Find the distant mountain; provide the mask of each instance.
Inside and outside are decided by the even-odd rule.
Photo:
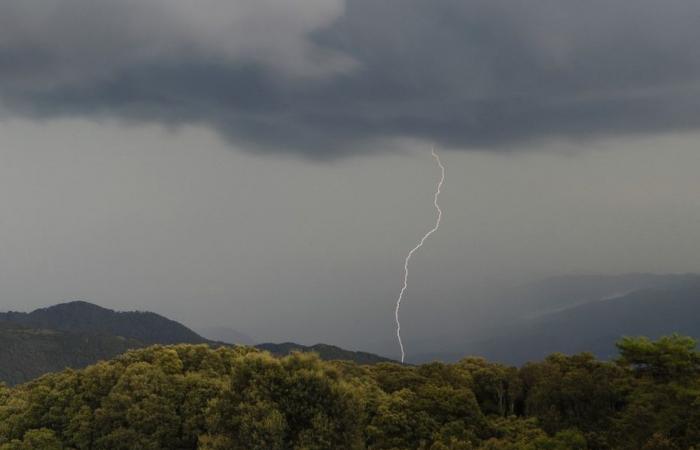
[[[0,381],[12,384],[24,382],[43,374],[68,368],[80,368],[104,359],[109,359],[128,350],[154,344],[205,343],[209,341],[181,324],[151,312],[118,312],[83,301],[74,301],[36,310],[28,313],[16,312],[0,313]]]
[[[11,385],[27,381],[49,372],[59,371],[68,367],[81,368],[98,361],[112,358],[130,349],[144,346],[141,342],[116,336],[92,333],[77,333],[46,329],[36,329],[13,323],[0,322],[0,381]]]
[[[200,328],[196,331],[202,336],[213,341],[227,343],[227,344],[250,345],[255,345],[256,343],[254,339],[229,327],[209,327],[205,328]]]
[[[590,302],[541,316],[500,331],[496,337],[465,345],[461,354],[474,354],[506,363],[519,364],[529,360],[536,360],[554,352],[572,353],[589,351],[601,358],[611,358],[617,353],[614,344],[620,337],[643,335],[654,338],[675,333],[700,338],[700,281],[685,280],[675,285],[638,290],[618,297]]]
[[[621,296],[644,289],[657,288],[665,289],[700,282],[700,274],[666,274],[631,273],[616,275],[572,275],[552,277],[515,286],[499,287],[465,292],[466,297],[460,312],[454,312],[451,317],[456,320],[461,313],[459,328],[446,332],[434,328],[431,333],[418,338],[408,335],[403,339],[408,350],[407,356],[411,362],[416,363],[434,359],[449,360],[460,357],[472,348],[467,343],[481,342],[492,339],[539,318],[574,307],[589,303]],[[395,339],[376,344],[369,349],[383,354],[393,354],[397,345]]]
[[[274,355],[283,356],[295,351],[306,352],[316,352],[323,360],[342,360],[353,361],[359,364],[364,364],[369,365],[384,362],[394,362],[394,361],[375,354],[358,351],[350,351],[335,346],[323,344],[316,344],[312,346],[306,346],[289,342],[279,344],[267,343],[256,345],[256,348],[268,351]]]
[[[144,344],[205,343],[209,341],[181,324],[151,312],[118,312],[90,303],[82,301],[72,301],[33,311],[29,313],[15,312],[0,313],[0,320],[24,325],[35,328],[42,328],[75,332],[82,332],[108,334],[137,340]]]
[[[81,368],[101,360],[109,359],[128,350],[156,344],[197,344],[224,345],[229,342],[239,344],[250,343],[251,339],[228,328],[214,329],[220,334],[210,333],[212,340],[203,337],[181,324],[151,312],[118,312],[83,301],[74,301],[36,310],[28,313],[18,312],[0,313],[0,382],[15,384],[25,382],[46,373],[71,368]],[[322,359],[335,359],[350,360],[363,364],[371,364],[390,360],[369,353],[348,351],[334,346],[319,344],[310,347],[292,343],[278,344],[263,344],[256,347],[278,355],[285,355],[295,350],[317,352]]]
[[[521,286],[509,292],[504,296],[507,303],[522,316],[528,317],[537,316],[588,303],[620,296],[644,289],[657,288],[668,288],[700,282],[700,274],[665,274],[631,273],[618,275],[573,275],[553,277]]]
[[[432,360],[453,361],[469,354],[490,355],[504,361],[519,361],[523,358],[497,356],[491,342],[500,342],[507,336],[523,336],[544,321],[577,307],[617,298],[650,289],[671,290],[700,284],[700,275],[691,273],[683,274],[665,274],[632,273],[617,275],[573,275],[552,277],[496,292],[490,292],[487,296],[470,300],[471,307],[467,309],[462,332],[449,335],[434,334],[434,336],[415,341],[408,340],[410,351],[408,357],[413,364]],[[556,351],[564,351],[565,347],[560,338],[544,338],[548,352],[535,354],[543,355]],[[597,329],[592,324],[586,332],[595,334]],[[597,336],[604,342],[611,342],[611,337]],[[542,347],[531,341],[530,348],[537,349]]]

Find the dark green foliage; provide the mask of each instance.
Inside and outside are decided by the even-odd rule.
[[[543,430],[552,433],[556,431],[575,427],[585,432],[590,432],[606,427],[611,418],[624,407],[628,392],[628,374],[621,368],[613,364],[598,361],[590,354],[582,354],[571,356],[556,354],[550,356],[542,362],[526,364],[520,371],[520,377],[524,394],[523,414],[539,417]]]
[[[650,377],[658,381],[664,381],[679,380],[696,377],[700,371],[700,353],[695,351],[696,341],[691,338],[675,335],[668,337],[664,337],[655,342],[645,338],[624,338],[617,344],[621,356],[620,360],[622,364],[632,366],[638,375]]]
[[[567,356],[556,354],[518,369],[471,357],[454,364],[433,363],[415,367],[384,363],[371,366],[342,361],[324,361],[314,354],[298,353],[279,358],[253,348],[198,345],[157,346],[133,351],[82,370],[50,374],[13,389],[0,385],[0,450],[46,449],[50,450],[115,449],[297,450],[346,449],[506,450],[689,450],[700,443],[700,357],[692,340],[674,335],[655,342],[642,338],[628,338],[620,342],[621,357],[615,362],[600,362],[589,354]]]
[[[619,364],[632,372],[634,376],[632,382],[635,395],[631,396],[629,405],[617,420],[620,439],[625,438],[626,442],[621,448],[628,449],[646,448],[651,449],[685,449],[694,445],[700,447],[700,353],[695,350],[696,342],[690,338],[673,335],[653,342],[645,338],[625,338],[618,344],[621,352]]]

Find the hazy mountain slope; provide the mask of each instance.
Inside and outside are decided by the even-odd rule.
[[[374,364],[382,362],[391,362],[392,360],[371,353],[346,350],[335,346],[323,344],[316,344],[312,346],[308,346],[292,343],[283,343],[279,344],[267,343],[256,345],[256,348],[268,351],[274,355],[281,356],[289,354],[293,351],[310,352],[316,352],[323,360],[344,360],[353,361],[359,364]]]
[[[616,298],[588,303],[543,316],[502,331],[500,335],[490,339],[466,345],[463,353],[477,354],[495,360],[515,364],[540,358],[552,352],[571,353],[589,351],[602,358],[609,358],[615,355],[614,342],[624,335],[643,335],[655,337],[676,332],[698,338],[700,334],[700,282],[686,282],[674,287],[643,289]]]
[[[524,285],[500,295],[503,303],[510,307],[510,313],[515,313],[519,316],[533,317],[575,306],[608,298],[623,296],[629,293],[645,289],[656,288],[670,288],[700,282],[700,274],[665,274],[632,273],[617,275],[573,275],[553,277]]]
[[[470,306],[465,309],[464,325],[462,331],[448,335],[440,334],[438,330],[433,336],[413,341],[409,335],[405,340],[409,349],[408,357],[411,362],[421,362],[434,359],[445,360],[453,360],[474,349],[467,343],[482,342],[499,338],[513,333],[518,334],[547,316],[576,307],[606,299],[622,296],[645,289],[671,289],[700,283],[700,274],[665,274],[632,273],[617,275],[573,275],[552,277],[518,286],[486,293],[483,297],[470,298],[464,301]],[[392,342],[380,348],[394,348],[396,342]]]
[[[28,328],[22,325],[4,322],[0,322],[0,381],[10,384],[22,383],[49,372],[59,371],[68,367],[81,368],[101,360],[113,358],[129,349],[143,347],[143,343],[130,339],[109,335],[90,333],[75,333],[56,330]]]
[[[148,344],[204,343],[208,341],[184,325],[151,312],[118,312],[83,301],[76,301],[60,304],[26,313],[16,312],[0,313],[0,321],[6,321],[25,325],[36,328],[44,328],[77,332],[87,332],[107,334],[129,338]]]

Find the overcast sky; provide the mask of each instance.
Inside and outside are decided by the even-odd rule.
[[[410,285],[402,312],[405,334],[414,339],[465,325],[477,287],[515,283],[555,274],[700,271],[700,45],[700,2],[678,0],[546,0],[534,2],[495,0],[25,0],[0,5],[0,309],[26,310],[71,299],[82,299],[115,309],[153,310],[193,326],[226,325],[262,340],[334,343],[353,348],[374,348],[393,337],[393,305],[402,281],[403,256],[433,224],[432,195],[439,173],[429,154],[434,144],[448,169],[442,200],[444,224],[412,261]]]

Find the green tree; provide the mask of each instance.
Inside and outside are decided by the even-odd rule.
[[[550,356],[540,363],[528,363],[519,371],[523,386],[524,414],[538,418],[544,430],[552,434],[566,429],[577,428],[584,432],[599,432],[608,428],[613,417],[624,408],[629,389],[626,372],[615,364],[597,361],[591,354],[585,353],[571,356],[556,354]]]
[[[60,441],[56,436],[54,432],[45,428],[33,430],[26,432],[22,440],[14,440],[9,443],[0,445],[0,450],[63,450],[63,447]]]
[[[700,415],[698,408],[700,404],[700,354],[696,349],[696,341],[687,337],[673,335],[652,341],[645,337],[633,338],[625,338],[618,343],[620,354],[618,364],[631,372],[633,376],[632,390],[628,407],[615,420],[616,426],[613,432],[618,446],[623,449],[656,448],[680,448],[685,449],[700,442]]]
[[[490,363],[483,358],[476,358],[472,357],[460,360],[458,365],[471,375],[472,383],[472,388],[483,413],[504,416],[514,414],[516,401],[521,396],[522,384],[517,369],[499,364]]]
[[[327,449],[514,450],[690,450],[700,442],[700,376],[697,351],[692,339],[673,336],[655,341],[628,338],[620,342],[621,357],[614,363],[598,361],[590,354],[567,356],[556,354],[517,369],[470,357],[455,364],[431,363],[416,367],[385,363],[369,367],[346,362],[326,362],[311,354],[295,354],[280,359],[251,348],[211,348],[205,345],[156,346],[131,352],[83,370],[50,374],[26,384],[10,388],[0,385],[0,450],[48,449],[53,450],[190,450],[240,450],[244,449],[315,450]]]
[[[682,381],[697,378],[700,374],[700,352],[696,351],[697,341],[691,338],[675,334],[671,336],[663,337],[657,341],[652,341],[645,337],[624,337],[617,345],[620,355],[618,362],[624,366],[631,367],[638,376],[647,376],[659,381]]]

